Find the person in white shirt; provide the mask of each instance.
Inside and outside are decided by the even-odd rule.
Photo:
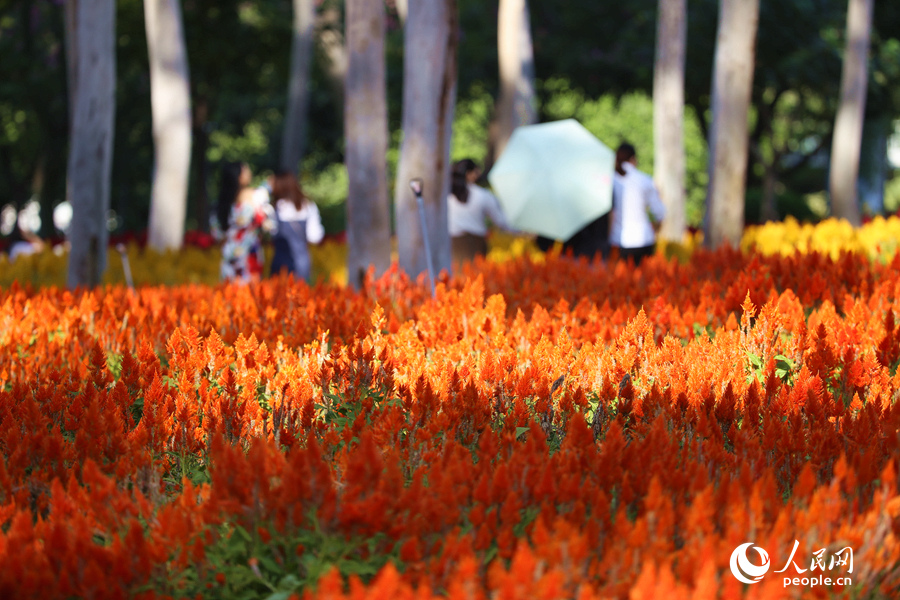
[[[632,258],[637,265],[645,258],[654,254],[655,250],[656,234],[659,224],[665,216],[666,211],[651,177],[637,169],[636,151],[630,143],[622,143],[616,151],[616,169],[613,193],[613,204],[610,229],[610,245],[619,250],[619,256],[623,259]]]
[[[477,256],[484,256],[487,252],[487,244],[486,237],[488,229],[486,222],[488,218],[492,224],[505,230],[511,230],[496,197],[488,190],[479,186],[475,183],[481,175],[481,170],[472,159],[464,159],[454,163],[451,184],[451,193],[448,198],[448,219],[452,250],[452,261],[456,265],[473,260]]]
[[[273,276],[283,271],[294,274],[297,278],[309,281],[311,274],[311,260],[307,244],[318,244],[324,238],[324,230],[317,206],[304,195],[295,175],[289,171],[284,170],[275,172],[272,179],[272,198],[274,198],[274,212],[276,229],[272,237],[275,250],[270,270]]]

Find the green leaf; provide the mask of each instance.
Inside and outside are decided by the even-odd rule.
[[[356,575],[362,578],[374,576],[378,571],[378,567],[374,564],[368,562],[358,561],[346,561],[343,566],[342,571],[345,575]]]
[[[260,554],[257,558],[259,562],[267,571],[276,573],[281,570],[280,566],[275,562],[273,558],[265,554]]]
[[[530,427],[517,427],[516,430],[516,438],[530,431]]]
[[[277,588],[288,593],[288,595],[292,592],[297,590],[301,586],[301,581],[295,575],[291,574],[284,576],[279,582]],[[268,599],[272,600],[273,596]]]
[[[747,351],[746,353],[751,363],[754,368],[758,369],[762,368],[762,362],[760,357],[756,355],[751,352]]]

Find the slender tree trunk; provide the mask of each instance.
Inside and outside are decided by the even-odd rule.
[[[75,98],[77,86],[77,57],[78,53],[77,32],[77,13],[79,0],[66,0],[64,7],[64,37],[66,57],[67,78],[68,136],[71,141],[74,120]],[[71,180],[72,174],[67,171],[66,178],[66,196],[65,200],[71,204]]]
[[[40,155],[33,171],[31,186],[32,198],[37,197],[39,204],[39,216],[41,224],[37,232],[42,237],[46,237],[52,234],[53,230],[52,216],[53,210],[53,200],[48,192],[48,187],[47,182],[49,177],[48,167],[51,163],[52,159],[52,152],[45,150]]]
[[[281,153],[281,167],[296,174],[305,150],[307,132],[309,97],[309,85],[312,61],[315,20],[315,0],[293,0],[294,18],[290,65],[288,99]]]
[[[41,233],[42,237],[56,236],[57,232],[53,217],[55,206],[59,199],[61,194],[65,194],[67,155],[65,148],[48,152],[46,179],[44,185],[44,191],[41,198],[42,208],[42,229]],[[59,129],[56,135],[57,139],[64,140],[68,138],[68,131]]]
[[[748,155],[748,118],[754,66],[755,44],[759,12],[759,0],[721,0],[713,78],[712,101],[712,120],[709,145],[710,157],[709,186],[705,227],[705,244],[714,248],[726,243],[737,246],[743,234],[745,189]]]
[[[155,161],[148,229],[148,245],[156,250],[179,249],[183,243],[190,169],[192,136],[192,125],[188,65],[180,4],[180,0],[144,0],[145,18],[149,56]]]
[[[344,86],[347,69],[347,52],[344,39],[340,12],[337,8],[331,7],[323,9],[316,21],[316,38],[318,46],[323,55],[322,65],[335,99],[335,105],[343,116],[344,94]]]
[[[846,219],[857,227],[861,221],[857,190],[862,135],[868,80],[868,55],[874,0],[849,0],[846,36],[847,40],[841,82],[841,99],[836,118],[832,145],[829,183],[833,214],[837,217]]]
[[[867,118],[864,123],[861,147],[859,181],[860,201],[866,212],[871,215],[882,214],[884,210],[884,195],[889,171],[888,152],[888,144],[892,131],[892,119],[888,116],[882,116]]]
[[[519,126],[537,123],[534,77],[534,62],[529,13],[527,0],[500,0],[498,18],[498,53],[500,77],[500,93],[496,108],[496,128],[492,131],[497,135],[493,141],[491,154],[495,158],[501,155],[514,129]]]
[[[654,159],[655,179],[662,200],[666,207],[666,214],[660,234],[663,238],[675,242],[682,242],[687,228],[686,216],[684,127],[685,93],[684,89],[685,69],[687,0],[659,0],[653,95],[654,119]]]
[[[71,249],[69,259],[67,285],[71,287],[99,285],[106,265],[107,229],[107,213],[110,203],[110,174],[113,144],[116,75],[115,70],[115,17],[116,5],[114,0],[79,0],[76,13],[77,27],[77,84],[74,95],[75,102],[68,170],[71,180],[73,218],[70,229]]]
[[[760,220],[764,222],[778,221],[779,217],[777,206],[776,189],[778,182],[777,166],[780,156],[776,154],[772,162],[764,161],[763,190],[762,202],[760,209]]]
[[[75,92],[77,88],[77,58],[78,50],[77,27],[77,14],[79,0],[66,0],[64,8],[65,43],[67,75],[67,83],[69,99],[68,105],[70,128],[71,130],[71,124],[74,119],[74,102]]]
[[[424,183],[424,197],[429,242],[436,272],[450,269],[451,262],[446,200],[450,185],[450,139],[456,92],[458,29],[458,12],[456,0],[434,0],[427,2],[411,2],[404,37],[404,82],[402,127],[404,134],[395,189],[396,221],[400,267],[414,278],[427,269],[424,241],[415,198],[408,185],[412,178],[421,178]]]
[[[369,0],[346,0],[346,36],[348,52],[348,67],[346,84],[345,123],[346,148],[345,157],[349,181],[347,208],[349,257],[348,270],[350,283],[357,288],[362,287],[367,269],[373,265],[377,277],[390,267],[390,209],[387,184],[386,157],[388,142],[385,49],[385,9],[383,3]]]
[[[208,102],[202,95],[197,98],[194,106],[193,133],[194,142],[193,147],[194,163],[196,170],[194,196],[196,200],[196,214],[200,231],[209,232],[210,228],[210,208],[208,191],[209,165],[207,154],[209,143]]]

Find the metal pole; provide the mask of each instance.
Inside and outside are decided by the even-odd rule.
[[[121,257],[124,273],[127,286],[132,289],[134,288],[130,266],[125,246],[122,244],[118,244],[116,247]]]
[[[423,186],[423,181],[417,178],[410,181],[410,186],[416,197],[426,255],[426,259],[432,295],[434,298],[436,295],[434,269],[433,265],[425,210],[424,201],[422,196]]]

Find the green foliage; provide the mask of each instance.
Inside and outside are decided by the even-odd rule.
[[[305,194],[310,198],[320,207],[330,207],[340,205],[346,202],[349,182],[345,165],[341,163],[333,163],[319,170],[315,170],[314,165],[311,161],[305,161],[301,176],[301,183]]]
[[[451,146],[451,159],[455,161],[465,158],[470,158],[483,165],[487,152],[489,127],[494,105],[494,97],[480,84],[476,84],[469,91],[468,95],[457,103],[453,128]]]
[[[332,163],[320,168],[315,158],[308,157],[303,162],[301,170],[301,184],[305,194],[318,206],[325,231],[329,234],[339,233],[346,229],[346,204],[349,183],[346,168],[343,163]]]
[[[885,190],[885,194],[884,207],[887,212],[897,212],[900,208],[900,176],[895,175],[887,184]]]
[[[784,384],[791,385],[793,382],[794,373],[796,366],[795,361],[782,354],[779,354],[774,357],[775,363],[775,374]],[[766,379],[765,371],[767,364],[764,359],[749,351],[746,351],[749,363],[750,375],[746,378],[749,384],[754,378],[763,386]]]
[[[334,567],[344,578],[354,575],[367,583],[389,560],[399,564],[398,552],[382,533],[368,538],[348,538],[321,530],[313,514],[303,526],[288,532],[279,532],[272,523],[259,523],[254,531],[232,523],[207,532],[213,543],[206,546],[204,559],[177,573],[168,573],[148,585],[147,589],[162,593],[171,593],[181,597],[201,597],[213,599],[248,599],[285,600],[293,593],[303,594]]]
[[[716,332],[712,325],[708,324],[704,326],[697,322],[694,322],[692,326],[693,333],[695,337],[705,336],[711,340],[715,338]],[[682,340],[685,344],[689,340]]]
[[[222,130],[213,131],[210,136],[210,146],[206,157],[212,162],[233,161],[255,162],[265,157],[269,149],[268,134],[262,122],[252,121],[245,125],[241,131],[233,133]]]
[[[256,173],[276,167],[286,99],[292,16],[292,4],[281,0],[183,0],[183,10],[195,122],[189,219],[196,221],[200,198],[207,193],[213,205],[219,160],[247,160]],[[533,0],[529,3],[537,75],[546,118],[576,117],[612,145],[627,136],[638,148],[643,168],[652,171],[652,144],[648,94],[652,87],[657,0],[635,0],[627,3]],[[825,189],[821,171],[813,182],[798,179],[795,157],[810,156],[831,131],[845,35],[846,0],[792,0],[761,3],[753,97],[756,114],[770,114],[753,133],[758,163],[775,161],[777,152],[789,158],[779,163],[779,179],[787,193],[810,194]],[[0,0],[0,139],[0,187],[3,201],[20,205],[34,196],[41,198],[44,226],[51,223],[49,210],[65,196],[68,111],[62,5],[48,0]],[[117,108],[111,204],[125,229],[142,229],[146,224],[153,156],[143,4],[140,0],[117,0]],[[452,150],[453,158],[485,159],[488,127],[498,86],[497,45],[497,0],[459,0],[459,96]],[[700,224],[706,183],[706,151],[702,124],[709,118],[709,95],[719,0],[689,0],[688,11],[686,155],[689,223]],[[342,161],[343,127],[339,85],[329,77],[320,48],[311,69],[308,150],[314,163],[303,162],[312,194],[322,207],[338,207],[346,192],[332,165]],[[867,111],[872,116],[900,113],[900,10],[896,2],[876,2]],[[396,170],[402,111],[403,33],[395,14],[389,13],[386,46],[390,128],[389,179]],[[317,2],[322,29],[341,35],[343,3],[338,0]],[[751,169],[747,186],[760,187],[760,171]]]

